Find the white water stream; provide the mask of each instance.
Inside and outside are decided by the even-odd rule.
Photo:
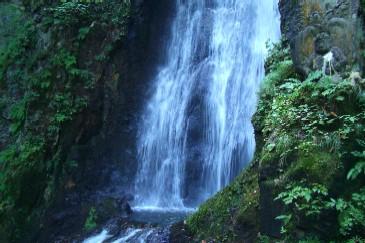
[[[268,40],[275,42],[280,38],[280,17],[278,11],[278,0],[176,0],[176,15],[172,24],[166,64],[161,67],[153,82],[152,95],[146,104],[141,121],[138,139],[138,150],[139,165],[135,186],[135,209],[156,211],[190,211],[232,181],[252,159],[255,148],[254,132],[251,119],[256,109],[258,88],[264,76],[264,61],[267,54],[266,44]],[[152,237],[157,234],[152,228],[138,229],[130,228],[118,236],[112,236],[105,230],[83,242],[87,243],[118,242],[157,242]]]
[[[172,25],[172,31],[168,49],[167,63],[160,70],[154,81],[153,94],[146,106],[141,123],[138,140],[139,156],[139,168],[136,179],[136,204],[139,208],[171,210],[180,210],[189,207],[195,207],[228,184],[251,161],[255,148],[254,132],[251,119],[256,109],[258,88],[264,76],[264,60],[267,53],[266,44],[268,40],[277,41],[280,36],[280,19],[278,11],[278,0],[177,0],[177,13]],[[192,180],[189,174],[196,174]],[[199,155],[192,159],[194,153]],[[193,183],[194,187],[188,186]]]

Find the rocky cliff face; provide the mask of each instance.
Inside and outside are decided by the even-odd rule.
[[[129,192],[137,165],[135,155],[135,136],[139,110],[147,92],[148,82],[155,66],[164,59],[157,54],[167,32],[168,19],[171,13],[171,1],[132,1],[130,6],[123,5],[122,1],[110,1],[106,4],[87,5],[71,3],[62,4],[58,1],[37,2],[31,1],[9,1],[0,4],[0,24],[1,28],[0,47],[0,91],[1,95],[0,142],[0,177],[5,187],[0,186],[1,203],[0,224],[0,241],[31,241],[50,242],[57,238],[71,235],[75,232],[82,232],[91,208],[101,211],[97,223],[119,214]],[[12,178],[8,175],[13,165]],[[28,95],[37,95],[28,100]]]
[[[83,139],[81,144],[73,142],[68,151],[67,159],[75,161],[79,164],[78,169],[71,174],[66,182],[65,190],[60,190],[58,198],[46,217],[46,226],[41,230],[39,239],[43,242],[48,242],[55,239],[66,239],[75,233],[84,232],[84,226],[91,209],[96,209],[97,218],[96,223],[101,224],[114,217],[123,217],[123,210],[129,210],[123,205],[134,196],[129,192],[132,188],[135,172],[137,168],[135,141],[140,111],[155,68],[163,59],[159,53],[168,31],[168,19],[171,14],[171,2],[165,1],[132,1],[131,19],[128,26],[126,39],[113,48],[108,60],[98,72],[100,76],[99,96],[94,98],[96,103],[90,105],[98,122],[98,126],[89,127],[84,123],[87,116],[82,115],[79,128],[75,130],[91,135]],[[110,43],[114,42],[107,37],[111,34],[106,32],[106,38],[98,33],[89,38],[88,42],[84,43],[85,53],[91,47],[100,46],[99,40],[103,40],[103,43]],[[86,61],[94,55],[89,51],[89,56],[80,57],[80,62]],[[69,126],[75,128],[75,123]]]
[[[359,64],[361,60],[360,45],[363,40],[361,32],[362,24],[360,13],[360,4],[358,0],[300,0],[298,1],[280,1],[280,9],[282,17],[282,30],[284,35],[288,40],[290,44],[292,52],[292,57],[296,68],[302,75],[306,75],[311,71],[325,69],[326,73],[333,72],[342,72],[346,70],[359,69]],[[331,68],[329,64],[325,67],[325,62],[331,58],[333,58]],[[327,54],[332,53],[332,55]]]

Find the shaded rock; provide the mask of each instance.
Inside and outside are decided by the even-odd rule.
[[[128,202],[125,197],[121,198],[117,198],[109,197],[100,202],[102,203],[100,203],[96,208],[98,217],[100,221],[105,221],[111,218],[120,217],[126,217],[130,216],[133,212]]]
[[[176,243],[182,243],[189,242],[193,242],[193,238],[192,235],[187,226],[184,222],[180,222],[171,226],[170,229],[169,238],[169,242]]]
[[[360,62],[362,58],[359,54],[362,35],[359,31],[361,30],[362,21],[359,14],[360,10],[359,0],[343,0],[339,1],[331,0],[326,1],[316,0],[310,1],[301,0],[297,1],[280,1],[280,10],[282,17],[282,30],[284,35],[289,41],[292,51],[292,56],[296,70],[304,76],[314,70],[321,70],[323,62],[320,58],[334,48],[335,63],[334,64],[336,70],[341,71],[351,67],[356,63]],[[348,66],[344,66],[345,62]]]
[[[280,238],[281,234],[280,232],[282,225],[281,221],[276,220],[279,211],[280,213],[283,209],[279,202],[274,200],[275,196],[275,186],[268,181],[260,181],[260,215],[259,213],[260,220],[260,233],[271,237]]]
[[[300,73],[305,74],[309,72],[311,68],[306,64],[308,63],[308,59],[315,53],[315,39],[319,31],[318,29],[312,26],[308,26],[310,27],[307,27],[296,36],[294,40],[292,40],[293,43],[291,44],[293,63],[294,61],[295,66],[299,71]]]
[[[333,60],[332,65],[333,63],[333,68],[334,68],[336,72],[341,72],[345,70],[346,65],[348,61],[344,53],[341,49],[337,47],[333,47],[331,50],[331,51],[333,54]]]
[[[330,35],[324,32],[323,32],[319,34],[318,34],[315,39],[315,52],[323,55],[329,52],[330,51],[332,42],[331,39]]]

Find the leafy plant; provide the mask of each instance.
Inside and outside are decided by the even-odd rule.
[[[97,221],[97,213],[95,208],[93,207],[89,210],[88,217],[86,219],[84,226],[84,228],[86,231],[90,231],[96,228],[97,226],[96,219]]]
[[[78,39],[80,40],[84,40],[89,33],[90,31],[90,27],[83,27],[79,29]]]
[[[312,216],[316,216],[320,215],[323,210],[327,209],[326,200],[328,196],[328,190],[322,185],[314,184],[310,187],[306,187],[299,185],[291,185],[286,188],[287,190],[279,194],[274,200],[280,200],[287,206],[289,206],[292,213],[285,215],[281,215],[277,217],[277,219],[283,221],[282,233],[288,233],[288,227],[294,227],[297,222],[292,221],[298,221],[299,218],[298,215],[302,214],[307,217]]]
[[[60,5],[53,8],[50,8],[47,10],[53,14],[53,18],[54,24],[58,25],[67,26],[71,26],[77,24],[81,21],[86,19],[89,17],[88,12],[88,6],[84,4],[76,2],[74,2],[62,1],[64,2]]]
[[[365,175],[365,151],[360,152],[356,151],[351,153],[357,158],[362,159],[361,161],[357,162],[355,166],[348,172],[347,177],[348,180],[354,180],[358,178],[361,174]]]
[[[10,118],[12,122],[11,126],[10,127],[10,131],[11,133],[15,133],[19,131],[19,130],[23,124],[26,118],[27,104],[27,99],[25,98],[12,105],[10,112]]]
[[[361,233],[365,226],[365,187],[357,193],[352,194],[351,200],[347,201],[340,198],[336,200],[331,198],[331,202],[328,203],[329,206],[335,208],[339,212],[338,221],[340,228],[340,233],[345,236],[349,235],[353,235],[353,233]]]

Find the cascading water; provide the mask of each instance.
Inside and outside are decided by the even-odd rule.
[[[141,214],[147,223],[151,221],[145,217],[151,217],[160,222],[160,228],[139,228],[131,227],[112,234],[106,229],[84,241],[86,243],[115,242],[166,242],[166,226],[161,223],[166,219],[180,217],[177,212],[168,212],[172,210],[183,210],[189,207],[194,207],[229,183],[252,158],[255,147],[254,134],[251,119],[256,107],[258,89],[264,74],[264,61],[266,54],[266,40],[277,41],[280,36],[280,23],[278,11],[278,0],[177,0],[177,12],[173,24],[166,65],[162,67],[154,81],[153,94],[145,109],[140,126],[138,141],[139,155],[139,166],[136,178],[135,192],[136,196],[135,208],[154,209],[161,209],[158,215]]]
[[[194,207],[229,183],[252,159],[255,147],[254,133],[251,120],[256,108],[258,87],[264,75],[264,60],[266,53],[266,41],[276,41],[280,36],[280,22],[278,10],[278,0],[177,0],[176,15],[172,27],[166,64],[161,68],[154,81],[153,94],[146,106],[141,121],[138,140],[139,166],[136,178],[135,190],[137,207],[169,209],[182,209],[188,206]]]

